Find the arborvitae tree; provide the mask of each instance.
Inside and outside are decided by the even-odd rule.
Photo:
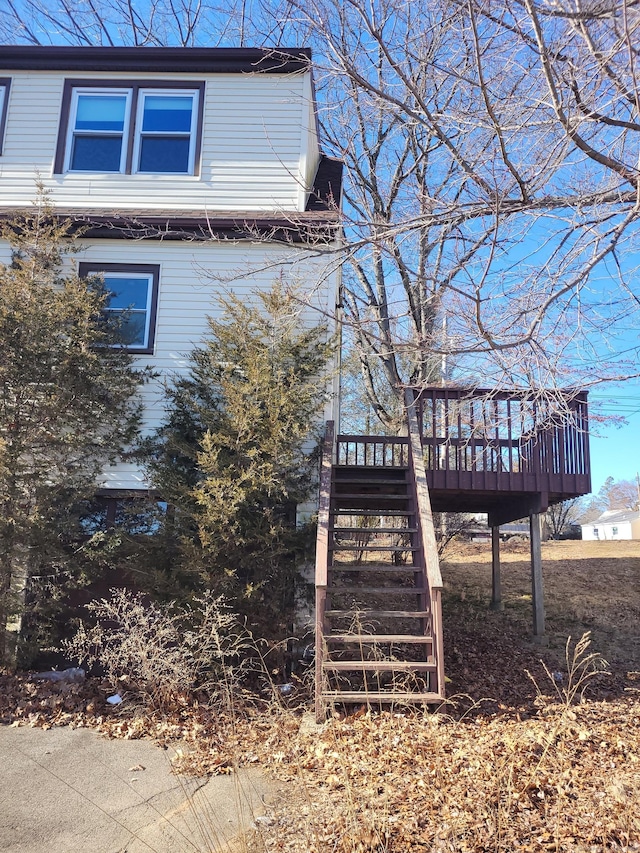
[[[125,348],[116,344],[118,333],[102,312],[109,297],[99,281],[88,281],[62,271],[63,254],[73,249],[69,223],[59,222],[42,191],[32,211],[0,226],[0,236],[12,247],[12,263],[8,266],[0,265],[0,657],[13,661],[29,577],[50,578],[49,589],[61,589],[60,581],[80,570],[71,555],[82,535],[80,516],[95,491],[97,479],[104,466],[131,448],[137,437],[140,413],[135,394],[144,375],[131,367],[131,358]]]
[[[191,373],[168,388],[168,418],[159,435],[151,475],[158,492],[177,509],[173,521],[181,538],[182,570],[197,571],[198,582],[228,596],[235,606],[273,635],[284,626],[291,609],[303,539],[295,524],[295,507],[309,498],[314,486],[316,465],[313,436],[326,398],[327,367],[333,348],[324,325],[305,328],[301,321],[299,304],[278,284],[270,292],[258,294],[256,305],[248,305],[235,295],[220,300],[220,320],[209,318],[209,337],[190,355]]]

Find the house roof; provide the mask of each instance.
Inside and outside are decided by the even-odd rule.
[[[287,74],[310,70],[311,50],[307,48],[283,48],[273,49],[249,48],[150,47],[27,46],[19,45],[4,45],[0,51],[0,70],[27,70],[159,72],[164,73],[264,73]]]
[[[583,527],[591,527],[600,524],[615,524],[636,521],[640,519],[640,511],[625,509],[623,510],[609,510],[604,512],[596,519],[586,524],[580,525]]]
[[[277,213],[258,211],[219,211],[204,215],[202,210],[169,210],[147,209],[131,210],[67,208],[56,206],[55,213],[58,218],[71,220],[81,237],[97,238],[176,240],[203,240],[216,239],[239,240],[265,240],[289,243],[316,243],[320,245],[336,240],[336,233],[340,223],[338,215],[325,212],[297,213]],[[6,209],[0,212],[0,220],[11,219],[25,214],[25,209]]]

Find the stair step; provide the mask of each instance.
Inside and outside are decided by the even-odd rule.
[[[329,531],[335,533],[355,535],[386,534],[410,534],[417,533],[417,528],[413,527],[378,527],[366,528],[342,527],[334,525],[329,525]]]
[[[438,665],[433,661],[391,661],[387,660],[381,661],[361,661],[323,661],[322,666],[324,670],[337,671],[343,671],[394,672],[427,672],[436,671]]]
[[[353,472],[376,471],[381,471],[385,472],[394,471],[407,471],[409,466],[406,464],[402,463],[397,465],[361,465],[355,464],[351,465],[345,464],[337,464],[333,466],[333,471],[348,471]]]
[[[373,465],[361,464],[357,462],[350,464],[346,462],[338,462],[338,464],[333,466],[336,471],[406,471],[409,467],[408,463],[404,462],[400,462],[396,465]],[[381,435],[381,439],[385,438]]]
[[[428,590],[422,587],[398,586],[375,587],[369,586],[341,586],[331,585],[328,589],[328,594],[341,593],[354,593],[377,594],[395,595],[400,594],[414,594],[419,595],[424,593]]]
[[[387,552],[397,553],[402,552],[411,551],[415,552],[421,550],[420,546],[403,545],[393,546],[384,546],[374,543],[355,545],[343,545],[336,543],[330,543],[328,547],[330,551],[336,550],[345,551],[364,551]]]
[[[430,636],[421,635],[393,634],[336,634],[326,634],[324,638],[327,643],[334,642],[366,644],[432,644],[434,639]]]
[[[419,703],[423,704],[440,703],[445,698],[436,693],[428,692],[424,693],[377,691],[370,691],[321,691],[320,696],[324,700],[348,704],[379,702],[391,704],[400,703]]]
[[[331,496],[331,500],[352,500],[403,501],[409,501],[409,495],[390,494],[387,492],[334,492]],[[378,514],[384,515],[384,510]]]
[[[395,572],[413,574],[422,573],[422,567],[411,565],[405,565],[397,566],[390,564],[354,563],[352,564],[333,564],[328,567],[328,571],[351,572],[361,572],[365,571],[376,572]]]
[[[342,483],[357,483],[358,485],[363,484],[369,486],[387,485],[388,483],[392,483],[397,486],[404,486],[407,480],[403,477],[381,477],[377,475],[374,477],[334,477],[333,482],[336,486]]]
[[[431,611],[378,610],[351,610],[325,610],[325,616],[331,618],[343,616],[352,618],[357,615],[358,617],[367,619],[374,618],[411,618],[422,619],[431,617]]]
[[[373,517],[396,517],[401,518],[415,514],[410,510],[404,510],[395,508],[391,508],[387,510],[380,510],[369,508],[357,508],[348,508],[331,510],[331,514],[335,516],[350,516]]]

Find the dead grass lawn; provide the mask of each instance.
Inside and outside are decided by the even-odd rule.
[[[640,669],[640,542],[615,542],[549,541],[542,546],[547,634],[551,658],[563,651],[568,636],[579,637],[586,631],[591,631],[593,645],[610,663],[616,672]],[[519,645],[526,648],[531,622],[531,587],[528,543],[503,544],[501,554],[504,614],[487,614],[486,609],[491,593],[491,554],[489,545],[456,545],[445,556],[442,571],[450,620],[449,633],[473,612],[472,622],[485,622],[489,632],[503,623],[510,636],[515,627]]]
[[[491,568],[489,546],[456,546],[443,564],[446,667],[450,700],[438,713],[352,709],[348,716],[338,713],[321,728],[300,721],[311,697],[303,684],[282,704],[278,700],[238,704],[231,715],[186,703],[171,716],[145,718],[121,705],[119,711],[105,713],[103,687],[93,682],[58,695],[54,688],[20,679],[0,680],[0,718],[38,725],[95,725],[112,736],[137,737],[149,734],[167,742],[177,738],[192,745],[183,768],[198,772],[223,772],[239,763],[261,765],[283,783],[281,803],[251,837],[242,839],[232,849],[249,853],[413,853],[603,853],[640,851],[640,543],[552,542],[543,546],[549,646],[532,643],[528,544],[511,545],[503,549],[504,612],[490,611]],[[570,678],[564,655],[567,636],[578,638],[586,631],[592,632],[592,647],[611,661],[611,675],[594,678],[580,703],[561,702],[540,661],[561,677],[560,691]]]

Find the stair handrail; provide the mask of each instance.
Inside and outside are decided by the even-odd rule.
[[[406,389],[405,394],[412,480],[416,502],[416,520],[422,547],[425,573],[429,592],[433,649],[436,664],[437,692],[440,697],[445,698],[444,648],[442,612],[442,581],[429,492],[424,463],[423,450],[412,389]]]
[[[323,444],[320,472],[317,537],[315,571],[315,588],[322,587],[326,588],[328,575],[329,518],[331,487],[332,469],[334,450],[335,425],[333,420],[326,422],[325,433]]]
[[[331,495],[332,469],[334,459],[335,425],[333,420],[326,422],[320,470],[318,516],[315,571],[315,703],[316,721],[321,722],[324,718],[324,708],[322,699],[324,648],[324,616],[326,607],[328,574],[329,544],[329,522]]]
[[[419,525],[425,559],[427,578],[431,590],[443,588],[430,499],[422,449],[422,444],[419,430],[413,393],[410,388],[405,390],[405,399],[407,416],[411,463],[415,485]]]

